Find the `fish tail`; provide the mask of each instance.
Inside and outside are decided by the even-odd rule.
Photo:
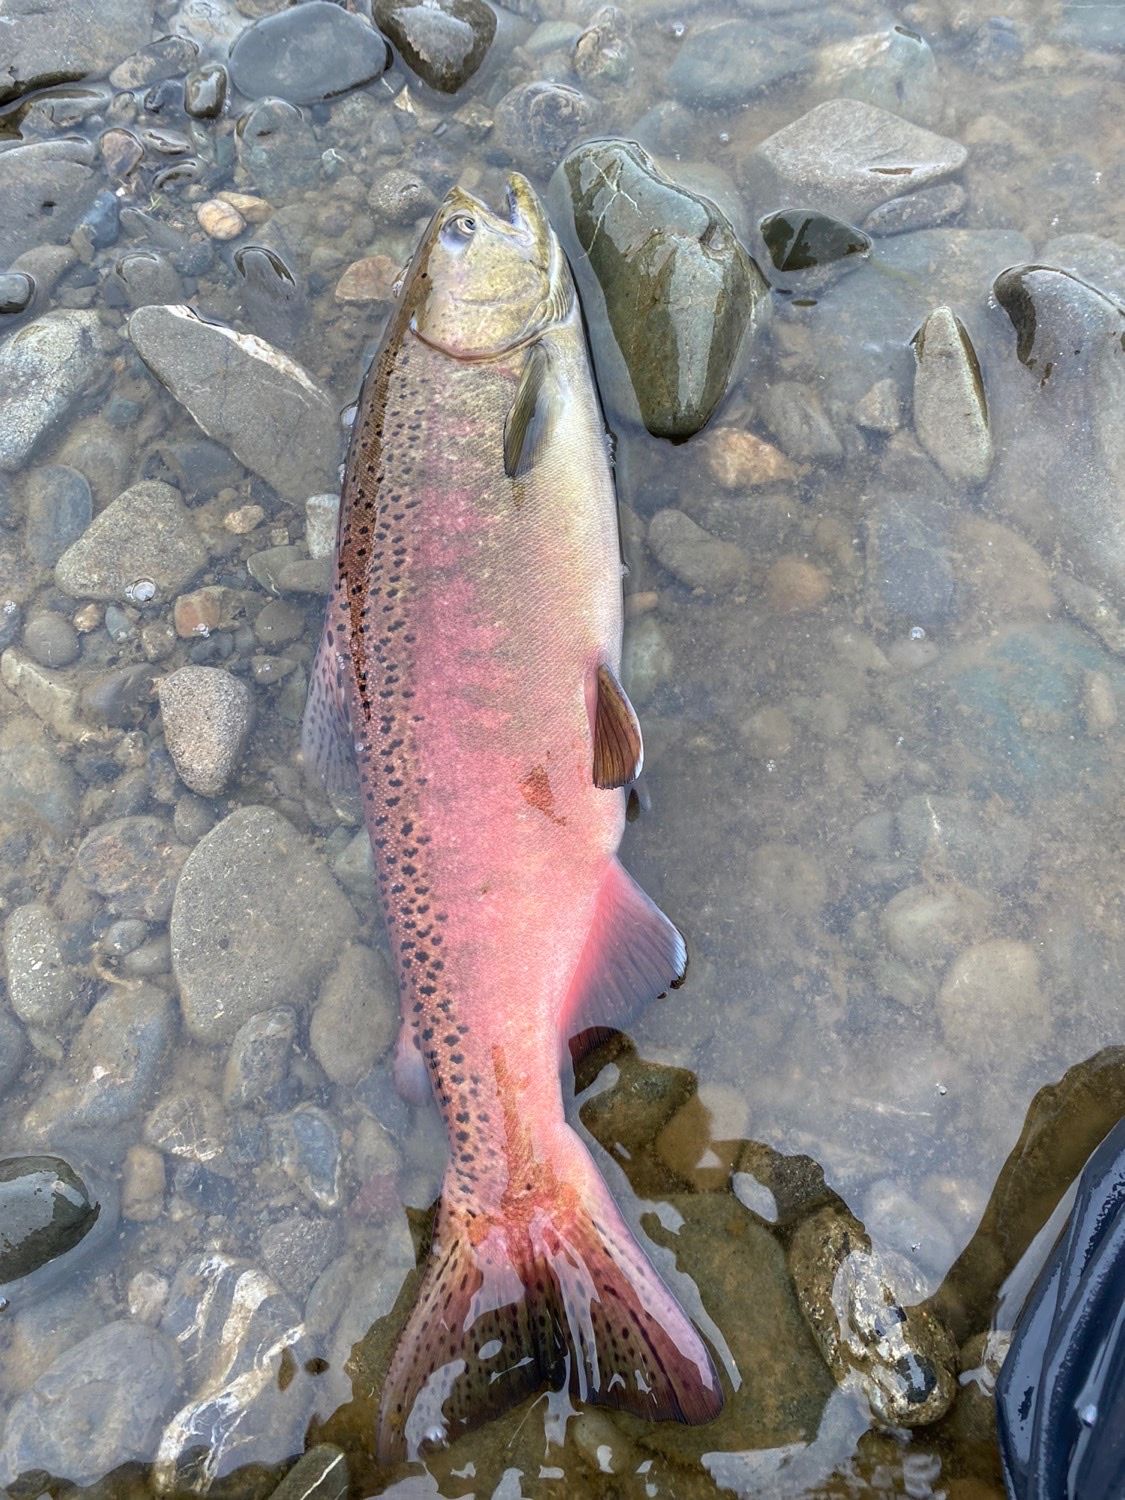
[[[701,1423],[715,1418],[723,1404],[722,1390],[706,1345],[625,1224],[590,1156],[568,1128],[559,1161],[561,1185],[549,1200],[538,1200],[515,1222],[493,1218],[446,1193],[419,1294],[393,1353],[381,1400],[377,1446],[380,1462],[392,1463],[445,1445],[544,1387],[567,1388],[577,1400],[623,1409],[651,1419]]]

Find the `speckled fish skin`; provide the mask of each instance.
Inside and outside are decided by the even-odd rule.
[[[423,236],[361,397],[345,476],[335,581],[306,717],[304,753],[332,785],[342,784],[352,743],[404,1011],[403,1059],[422,1060],[449,1134],[451,1152],[432,1248],[385,1383],[377,1437],[379,1459],[389,1463],[449,1440],[545,1385],[656,1417],[707,1421],[723,1401],[707,1348],[635,1242],[582,1142],[565,1121],[558,1066],[570,1032],[611,1021],[678,980],[685,964],[682,938],[617,863],[628,779],[639,767],[639,731],[616,681],[622,636],[621,560],[611,465],[569,269],[532,188],[513,176],[504,217],[455,188]]]

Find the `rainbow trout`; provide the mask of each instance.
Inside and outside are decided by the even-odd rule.
[[[395,1347],[380,1404],[377,1453],[387,1463],[444,1443],[546,1385],[649,1417],[705,1422],[721,1408],[722,1394],[707,1348],[634,1239],[583,1143],[566,1122],[558,1071],[570,1036],[617,1021],[679,980],[686,964],[682,936],[617,862],[628,785],[641,770],[638,721],[618,680],[622,627],[621,562],[611,464],[570,271],[533,188],[514,175],[504,216],[454,188],[423,235],[361,396],[343,486],[336,574],[306,712],[302,752],[334,790],[358,779],[404,1008],[400,1060],[424,1070],[449,1132],[450,1155],[432,1243],[416,1301]]]

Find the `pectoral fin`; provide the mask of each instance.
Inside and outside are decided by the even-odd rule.
[[[635,711],[612,669],[603,663],[598,669],[596,683],[597,687],[593,721],[594,748],[593,761],[593,777],[595,785],[602,789],[619,788],[635,780],[640,774],[643,763],[643,746],[640,727]]]
[[[348,796],[356,791],[357,779],[353,731],[350,708],[351,683],[350,636],[347,612],[342,594],[337,593],[330,599],[321,638],[312,670],[302,729],[301,747],[303,762],[318,775],[330,796]]]
[[[504,438],[504,462],[506,475],[511,479],[526,474],[535,465],[550,430],[556,392],[548,353],[540,342],[530,349],[521,374],[512,406],[505,421]]]

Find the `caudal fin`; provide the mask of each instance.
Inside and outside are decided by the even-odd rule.
[[[444,1198],[421,1290],[393,1353],[381,1400],[377,1446],[380,1462],[391,1463],[448,1443],[542,1388],[567,1386],[577,1400],[620,1408],[651,1419],[701,1423],[716,1417],[723,1404],[722,1390],[705,1344],[624,1223],[593,1162],[569,1131],[565,1151],[567,1178],[553,1201],[528,1204],[524,1213],[492,1218]]]

